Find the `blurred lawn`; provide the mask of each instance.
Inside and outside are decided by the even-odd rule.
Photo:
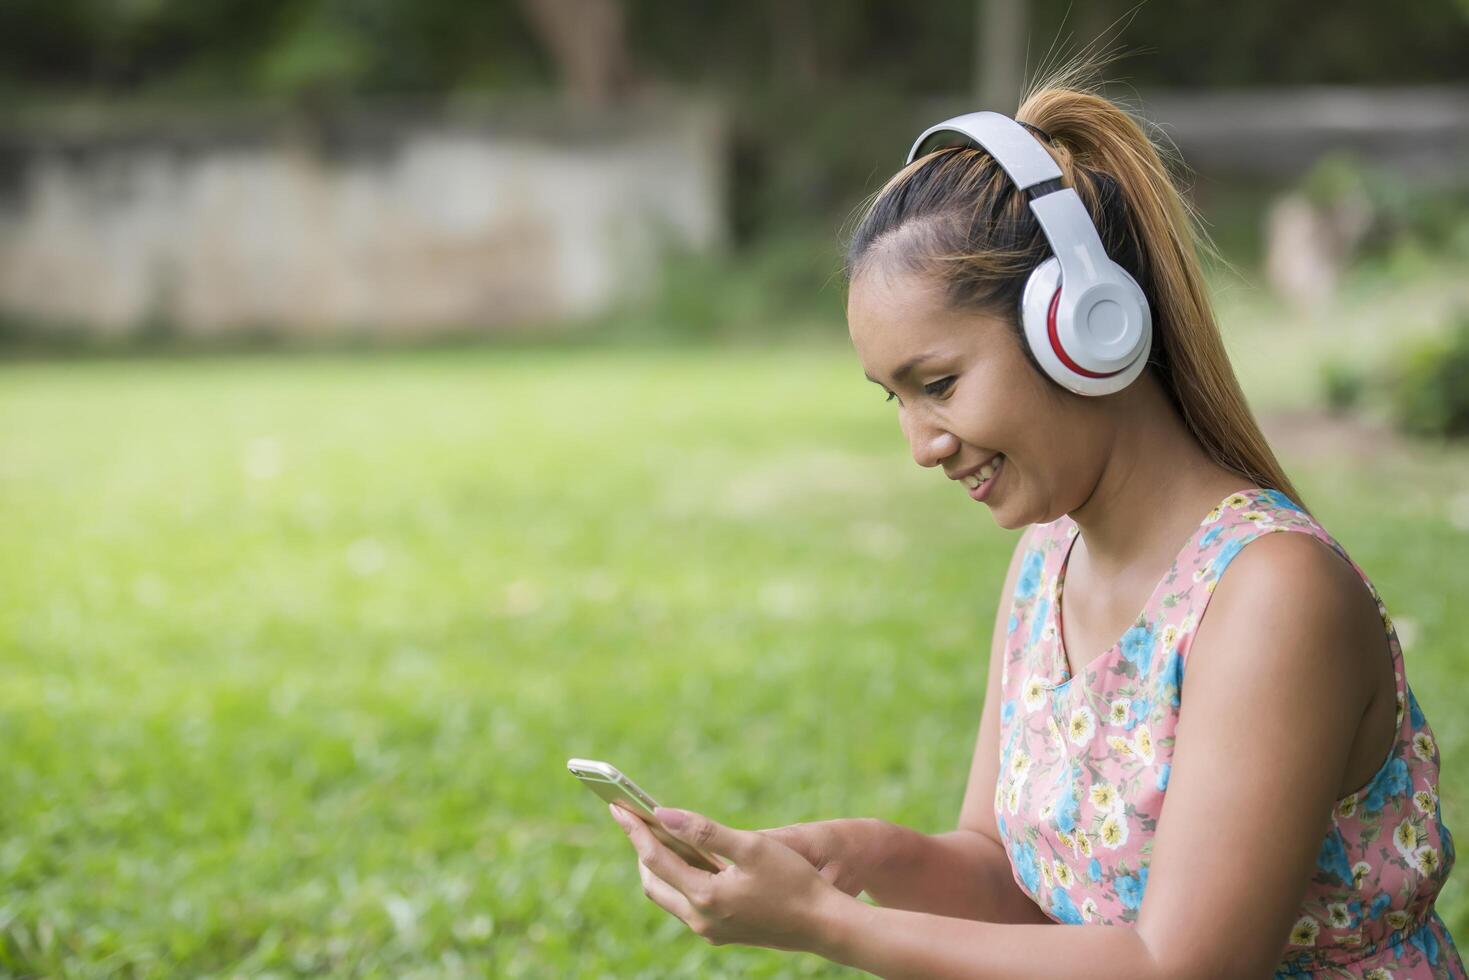
[[[445,351],[356,356],[32,363],[0,367],[0,507],[5,531],[0,576],[0,740],[0,969],[13,974],[691,977],[853,976],[812,956],[706,945],[642,896],[632,852],[602,806],[563,770],[569,755],[609,759],[663,800],[744,828],[847,815],[877,815],[933,833],[953,829],[976,731],[997,594],[1014,537],[945,481],[912,465],[891,412],[846,348],[760,351]],[[1469,842],[1469,730],[1464,709],[1469,631],[1465,453],[1413,449],[1377,459],[1286,458],[1311,507],[1373,577],[1404,631],[1410,680],[1441,742],[1445,820]],[[1269,333],[1233,337],[1244,377],[1275,385]],[[1469,868],[1458,868],[1439,907],[1459,938],[1469,940]]]

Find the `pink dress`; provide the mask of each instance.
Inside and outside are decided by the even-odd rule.
[[[1182,683],[1193,635],[1220,575],[1244,546],[1265,532],[1309,533],[1352,561],[1315,520],[1279,491],[1252,489],[1232,494],[1204,517],[1132,626],[1112,648],[1069,677],[1059,637],[1057,610],[1077,526],[1069,517],[1029,528],[1012,602],[1002,668],[1001,763],[995,798],[996,819],[1018,884],[1052,919],[1062,923],[1135,924],[1146,888],[1154,832],[1168,786]],[[1400,645],[1385,607],[1365,575],[1351,563],[1378,602],[1396,674],[1398,735],[1388,759],[1363,787],[1337,802],[1306,894],[1276,973],[1276,977],[1465,978],[1464,965],[1433,903],[1454,863],[1454,842],[1442,820],[1438,795],[1439,753],[1432,733],[1406,680]]]

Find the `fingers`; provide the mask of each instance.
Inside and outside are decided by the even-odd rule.
[[[690,914],[693,907],[702,904],[710,893],[710,873],[690,866],[680,857],[655,838],[651,831],[642,820],[613,807],[613,814],[628,836],[639,858],[640,869],[646,868],[657,881],[651,892],[644,870],[639,871],[645,878],[645,892],[667,910],[684,918],[679,908]],[[673,900],[658,884],[678,895],[681,903]],[[668,900],[660,900],[656,895]]]
[[[659,807],[654,813],[667,830],[677,838],[700,848],[731,859],[737,865],[754,861],[760,848],[769,845],[761,835],[748,831],[729,828],[695,812]]]
[[[686,897],[671,885],[664,881],[655,874],[640,860],[637,865],[645,896],[656,904],[688,925],[693,923],[697,914]]]

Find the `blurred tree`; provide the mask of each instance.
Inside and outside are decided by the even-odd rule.
[[[844,86],[858,80],[909,94],[973,92],[982,9],[1028,28],[998,28],[988,66],[1013,55],[1033,73],[1052,47],[1079,46],[1122,17],[1118,41],[1123,47],[1145,53],[1123,65],[1132,84],[1180,87],[1309,84],[1407,84],[1469,80],[1469,0],[1418,0],[1408,5],[1372,0],[1231,0],[1227,29],[1220,29],[1216,2],[1192,0],[1137,5],[1133,0],[1090,0],[1078,10],[1070,0],[945,0],[917,4],[888,0],[772,0],[737,5],[704,0],[493,0],[483,3],[442,0],[5,0],[0,3],[0,90],[15,96],[40,93],[250,95],[335,85],[359,93],[429,93],[484,86],[502,90],[564,83],[589,92],[626,85],[632,68],[679,82],[730,89]]]
[[[1027,5],[1025,0],[979,0],[976,5],[975,94],[977,105],[1006,111],[1018,104],[1023,79]]]
[[[553,58],[565,91],[575,101],[590,108],[606,106],[624,96],[633,84],[634,74],[625,36],[625,11],[620,0],[518,0],[531,24]]]
[[[340,1],[325,0],[300,9],[278,41],[267,50],[261,61],[260,77],[266,92],[283,95],[318,115],[329,110],[331,106],[359,86],[373,64],[369,38],[353,21],[350,8]]]

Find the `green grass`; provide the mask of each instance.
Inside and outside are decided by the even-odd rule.
[[[707,945],[643,897],[630,848],[601,805],[563,770],[569,755],[613,760],[660,799],[744,828],[847,815],[876,815],[936,833],[954,826],[980,710],[989,633],[1013,535],[908,457],[893,415],[847,349],[798,350],[444,351],[378,355],[34,363],[0,368],[0,670],[0,971],[18,975],[94,976],[235,975],[694,977],[853,976],[813,956]],[[1409,675],[1444,751],[1443,809],[1450,828],[1469,835],[1469,733],[1462,690],[1469,669],[1468,536],[1449,520],[1469,468],[1461,454],[1433,453],[1381,473],[1354,460],[1294,467],[1308,501],[1378,584],[1396,618],[1410,626]],[[1469,936],[1469,897],[1459,868],[1439,907],[1460,937]]]

